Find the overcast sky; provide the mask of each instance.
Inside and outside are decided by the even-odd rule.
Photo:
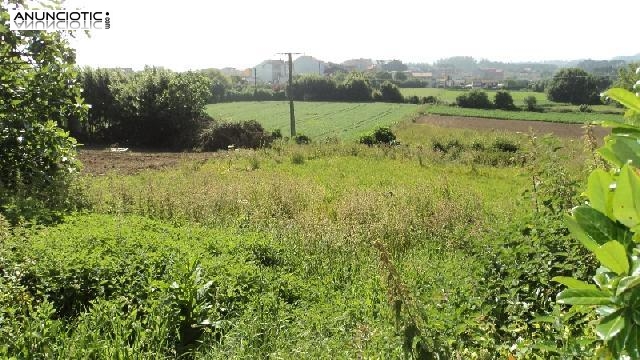
[[[90,11],[110,11],[111,30],[94,30],[90,38],[83,37],[75,42],[78,64],[99,67],[130,67],[138,69],[146,65],[164,66],[176,70],[231,67],[242,68],[252,67],[263,60],[284,58],[279,52],[300,52],[326,61],[339,62],[352,58],[399,59],[405,62],[431,62],[449,56],[464,55],[502,61],[536,61],[560,59],[608,59],[614,56],[640,53],[637,28],[640,11],[640,0],[581,1],[575,0],[504,0],[384,1],[318,0],[314,1],[264,0],[201,1],[191,0],[170,1],[158,0],[67,0],[68,5]],[[614,36],[622,32],[626,37]]]

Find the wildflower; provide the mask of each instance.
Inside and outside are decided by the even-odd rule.
[[[18,136],[17,139],[18,143],[22,143],[24,139],[23,136]]]

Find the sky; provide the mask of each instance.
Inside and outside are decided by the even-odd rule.
[[[161,0],[66,0],[67,8],[110,12],[111,29],[93,31],[89,37],[82,35],[71,44],[77,49],[77,64],[98,67],[126,67],[140,69],[147,65],[162,66],[179,71],[192,69],[234,67],[240,69],[252,67],[266,59],[287,59],[281,52],[296,52],[337,63],[351,58],[398,59],[404,62],[431,62],[451,56],[471,56],[475,58],[511,62],[582,59],[609,59],[615,56],[640,54],[637,25],[640,14],[640,0],[581,1],[571,0],[496,0],[390,1],[328,0],[317,1],[261,0],[204,1],[190,0],[169,1]]]

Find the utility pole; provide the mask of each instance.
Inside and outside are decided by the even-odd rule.
[[[301,53],[284,52],[286,53],[278,53],[281,55],[285,54],[289,56],[288,57],[289,83],[288,95],[290,108],[290,130],[292,138],[296,136],[295,121],[295,117],[293,97],[293,77],[292,70],[293,72],[292,59],[292,55]]]
[[[257,95],[257,68],[258,67],[254,68],[254,97],[258,96]]]

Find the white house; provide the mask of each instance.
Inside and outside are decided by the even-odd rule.
[[[286,82],[288,78],[288,67],[287,63],[281,60],[266,60],[256,66],[255,69],[257,81],[266,83],[277,84]]]
[[[325,70],[325,63],[311,56],[301,56],[293,61],[293,74],[310,74],[323,75]]]

